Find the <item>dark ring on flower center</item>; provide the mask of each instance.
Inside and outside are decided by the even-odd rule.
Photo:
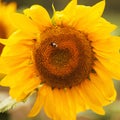
[[[58,27],[54,27],[46,29],[41,35],[41,42],[36,44],[34,52],[34,56],[35,64],[37,70],[42,81],[43,82],[44,82],[53,88],[62,88],[71,87],[80,84],[81,82],[89,77],[89,73],[91,72],[93,63],[93,54],[92,49],[90,43],[90,41],[88,41],[86,35],[83,33],[72,28],[68,27],[56,26]]]

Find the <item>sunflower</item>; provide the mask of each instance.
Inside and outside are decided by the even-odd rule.
[[[24,14],[16,13],[11,15],[13,23],[17,29],[9,38],[3,50],[0,61],[1,65],[0,64],[1,70],[6,69],[7,73],[8,73],[6,77],[2,79],[0,85],[10,87],[10,96],[18,102],[24,100],[35,91],[37,94],[35,103],[32,109],[29,114],[29,117],[33,117],[39,113],[42,107],[47,115],[49,117],[54,120],[66,120],[64,119],[75,120],[76,118],[76,114],[83,111],[90,109],[98,114],[104,115],[105,113],[103,106],[107,105],[113,102],[116,97],[116,93],[112,79],[120,79],[120,56],[119,52],[120,46],[120,37],[110,35],[116,26],[110,23],[101,17],[105,6],[105,2],[104,0],[92,6],[77,5],[77,0],[73,0],[61,11],[55,11],[51,19],[48,13],[42,6],[37,5],[33,5],[29,8],[24,10]]]
[[[12,3],[14,2],[7,4],[5,3],[0,0],[0,40],[1,38],[4,39],[8,38],[8,37],[15,29],[13,26],[9,17],[10,14],[16,11],[16,3]],[[0,42],[0,55],[2,51],[2,50],[4,46],[4,44],[3,46]],[[4,40],[3,41],[4,43]]]

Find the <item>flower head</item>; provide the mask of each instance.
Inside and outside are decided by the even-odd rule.
[[[7,39],[11,33],[15,30],[15,28],[12,24],[10,18],[10,14],[16,11],[16,4],[12,2],[12,3],[7,4],[3,2],[0,0],[0,39]],[[2,51],[2,50],[4,46],[4,45],[0,43],[0,55]],[[4,40],[0,40],[3,42],[4,44]]]
[[[91,7],[92,6],[77,5],[77,0],[73,0],[61,11],[55,11],[52,18],[50,18],[48,13],[42,6],[36,5],[24,10],[24,14],[16,13],[12,15],[14,25],[18,28],[9,38],[3,51],[0,61],[1,65],[1,70],[6,69],[8,75],[1,81],[0,85],[10,87],[10,96],[16,100],[21,101],[23,100],[34,91],[37,91],[37,96],[36,101],[29,115],[29,116],[33,116],[37,115],[42,107],[44,108],[46,114],[51,118],[55,120],[63,120],[65,119],[76,120],[76,113],[90,109],[99,114],[105,114],[103,106],[107,105],[114,101],[116,97],[116,94],[113,83],[112,78],[120,79],[120,56],[119,52],[120,46],[120,38],[115,36],[111,36],[111,32],[116,28],[116,26],[108,22],[103,18],[101,16],[103,12],[105,4],[105,1],[102,1]]]

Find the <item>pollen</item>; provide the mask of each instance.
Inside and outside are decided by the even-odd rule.
[[[88,39],[86,34],[67,26],[53,26],[46,29],[46,30],[42,32],[41,37],[41,42],[37,42],[35,46],[35,48],[33,52],[34,56],[34,60],[35,66],[37,70],[39,76],[42,81],[43,82],[47,84],[53,88],[65,88],[72,87],[79,84],[84,80],[90,77],[89,76],[89,75],[92,70],[92,68],[94,60],[94,53],[93,53],[90,41]]]

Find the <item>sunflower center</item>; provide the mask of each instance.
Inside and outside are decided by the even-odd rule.
[[[50,55],[50,60],[51,64],[57,67],[58,65],[58,67],[62,67],[67,64],[71,56],[69,50],[70,49],[55,49]]]
[[[41,42],[36,42],[35,48],[34,51],[34,58],[36,69],[40,78],[42,81],[43,82],[47,84],[53,88],[61,88],[72,87],[81,83],[81,82],[89,77],[89,73],[91,72],[93,63],[93,52],[91,47],[90,42],[85,34],[70,27],[64,26],[52,26],[54,27],[47,28],[41,35]]]

